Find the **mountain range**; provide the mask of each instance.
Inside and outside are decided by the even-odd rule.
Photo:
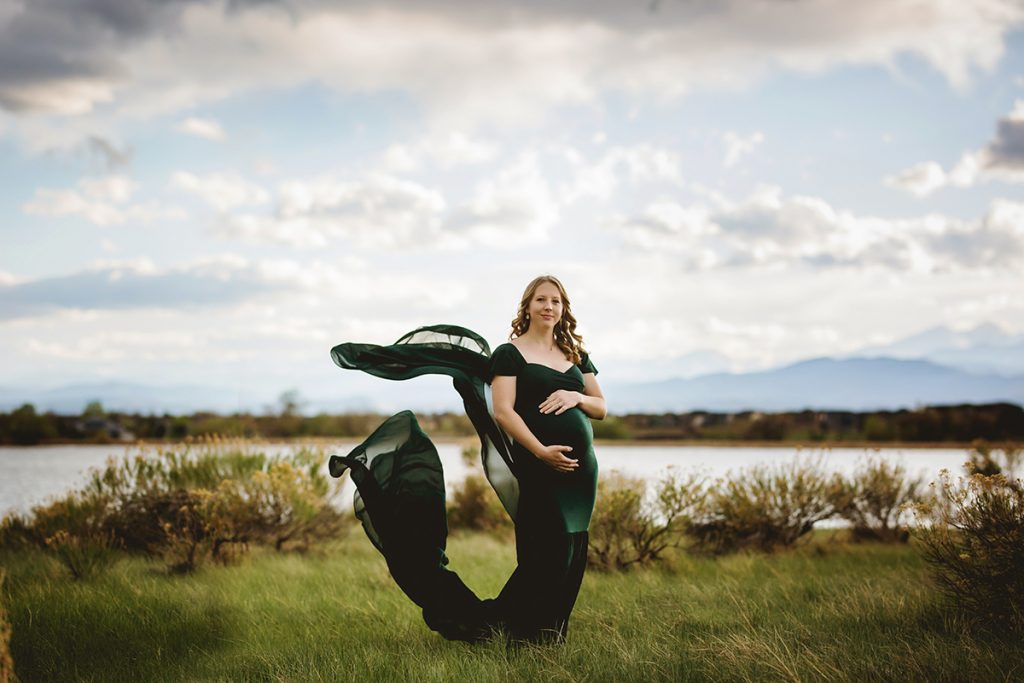
[[[699,351],[678,358],[644,377],[623,367],[614,369],[623,376],[641,377],[633,381],[618,381],[611,372],[600,378],[612,413],[757,410],[774,411],[810,409],[855,410],[896,409],[927,405],[1005,402],[1024,404],[1024,335],[1015,335],[989,323],[963,332],[939,326],[886,345],[869,347],[842,356],[808,359],[769,370],[741,373],[724,372],[725,358],[712,351]],[[9,410],[29,401],[38,409],[77,414],[90,400],[100,400],[108,410],[148,413],[190,413],[201,409],[217,412],[262,412],[275,409],[276,395],[261,396],[238,389],[192,385],[158,386],[129,382],[82,383],[46,389],[0,386],[0,410]],[[422,378],[408,382],[339,383],[350,388],[350,393],[336,392],[306,397],[304,412],[391,412],[405,408],[426,411],[461,410],[461,403],[446,378]],[[699,367],[713,372],[698,375]],[[674,379],[653,380],[653,375]]]

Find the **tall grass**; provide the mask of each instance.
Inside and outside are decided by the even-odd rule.
[[[166,574],[155,559],[131,556],[89,583],[67,582],[55,559],[35,549],[0,553],[0,562],[9,572],[5,597],[13,630],[11,650],[21,680],[442,681],[496,681],[878,680],[981,681],[1019,678],[1024,654],[1022,643],[970,632],[957,620],[946,617],[927,581],[927,566],[910,546],[842,544],[825,531],[794,552],[774,555],[734,555],[713,559],[674,554],[658,569],[625,573],[588,572],[570,626],[568,643],[561,648],[529,647],[510,651],[497,641],[475,647],[443,640],[424,626],[417,609],[395,587],[380,556],[363,536],[354,534],[305,557],[257,548],[247,562],[227,568],[203,568],[186,578]],[[514,565],[514,546],[483,533],[453,536],[449,549],[455,570],[482,596],[495,595]]]
[[[977,628],[976,610],[951,611],[929,579],[936,565],[933,539],[943,538],[943,556],[975,573],[955,575],[957,590],[981,593],[987,610],[1009,596],[1007,618],[992,623],[1017,624],[1023,547],[1021,487],[1002,476],[974,475],[995,487],[947,497],[938,510],[958,515],[925,527],[919,544],[848,544],[845,530],[814,531],[815,522],[841,513],[854,498],[867,502],[859,514],[869,528],[900,529],[893,507],[915,490],[896,469],[869,463],[850,481],[824,474],[816,463],[804,461],[754,468],[711,483],[698,476],[662,480],[649,495],[646,483],[624,479],[604,485],[593,527],[594,554],[606,568],[647,567],[639,572],[590,572],[585,579],[566,647],[507,650],[499,641],[472,648],[433,635],[390,577],[382,558],[362,535],[323,534],[304,556],[277,553],[318,524],[331,494],[316,451],[276,459],[221,443],[207,442],[140,458],[136,453],[97,472],[84,490],[3,522],[0,571],[9,575],[0,595],[12,627],[10,649],[21,680],[644,680],[1005,680],[1024,675],[1024,643],[1017,632]],[[483,597],[497,594],[514,565],[514,547],[507,536],[467,531],[448,540],[453,567]],[[465,530],[488,518],[496,502],[465,484],[450,514],[465,516]],[[196,557],[215,556],[218,541],[225,549],[252,542],[251,554],[221,556],[223,567],[204,566]],[[714,557],[684,552],[701,544],[700,524],[713,524]],[[161,552],[129,555],[112,549],[115,541]],[[184,578],[165,569],[192,572]]]
[[[14,679],[14,671],[13,662],[9,652],[9,643],[11,635],[11,628],[7,616],[5,593],[3,590],[4,582],[6,576],[4,571],[0,569],[0,683],[11,683]]]

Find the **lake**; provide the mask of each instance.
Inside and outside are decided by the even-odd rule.
[[[758,464],[790,461],[795,457],[820,459],[825,470],[850,473],[870,454],[903,464],[911,474],[923,474],[931,482],[944,467],[958,474],[968,452],[961,448],[894,448],[866,449],[862,448],[798,449],[791,447],[627,446],[601,445],[596,448],[601,472],[617,471],[651,480],[660,478],[670,467],[684,473],[694,470],[716,476]],[[109,456],[122,457],[126,451],[122,445],[60,445],[31,447],[0,447],[0,515],[15,511],[25,512],[33,506],[83,484],[90,468],[102,467]],[[461,446],[453,443],[440,443],[438,447],[449,485],[461,481],[470,470],[461,459]],[[347,441],[330,445],[328,453],[345,454],[359,442]],[[270,454],[286,453],[297,446],[290,444],[264,444],[263,448]],[[351,482],[347,482],[342,494],[346,500],[351,500]]]

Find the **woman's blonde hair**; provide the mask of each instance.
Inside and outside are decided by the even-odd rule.
[[[581,361],[581,353],[585,353],[582,336],[576,333],[577,322],[571,311],[570,302],[564,286],[557,278],[551,275],[542,275],[537,277],[528,284],[520,301],[516,316],[511,323],[512,330],[509,336],[509,340],[522,336],[529,328],[531,322],[527,316],[527,309],[537,289],[541,284],[550,283],[557,287],[563,306],[562,316],[554,327],[554,341],[559,348],[575,365]]]

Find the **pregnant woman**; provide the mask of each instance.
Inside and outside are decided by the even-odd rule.
[[[516,531],[518,565],[496,602],[512,637],[531,639],[546,636],[561,640],[565,637],[569,616],[573,608],[587,562],[588,529],[596,495],[597,463],[592,445],[593,434],[589,418],[604,419],[606,412],[605,402],[595,376],[597,372],[583,348],[563,285],[552,276],[537,277],[526,289],[512,327],[512,341],[494,349],[491,366],[494,415],[504,430],[513,438],[512,460],[519,465],[516,471],[520,492]]]
[[[586,564],[587,533],[596,493],[597,469],[589,417],[602,419],[606,412],[595,369],[583,347],[564,287],[552,276],[540,276],[527,286],[511,329],[510,341],[490,354],[487,342],[473,332],[456,326],[439,325],[416,329],[389,346],[346,343],[332,348],[332,358],[342,368],[362,370],[387,379],[402,380],[425,374],[451,375],[480,438],[484,472],[515,523],[518,566],[496,600],[480,600],[447,565],[446,546],[447,528],[443,471],[435,448],[408,410],[391,417],[346,457],[332,456],[329,469],[336,478],[349,469],[357,489],[354,506],[368,536],[384,556],[397,585],[422,609],[426,625],[448,638],[475,642],[503,629],[513,641],[563,642]]]

